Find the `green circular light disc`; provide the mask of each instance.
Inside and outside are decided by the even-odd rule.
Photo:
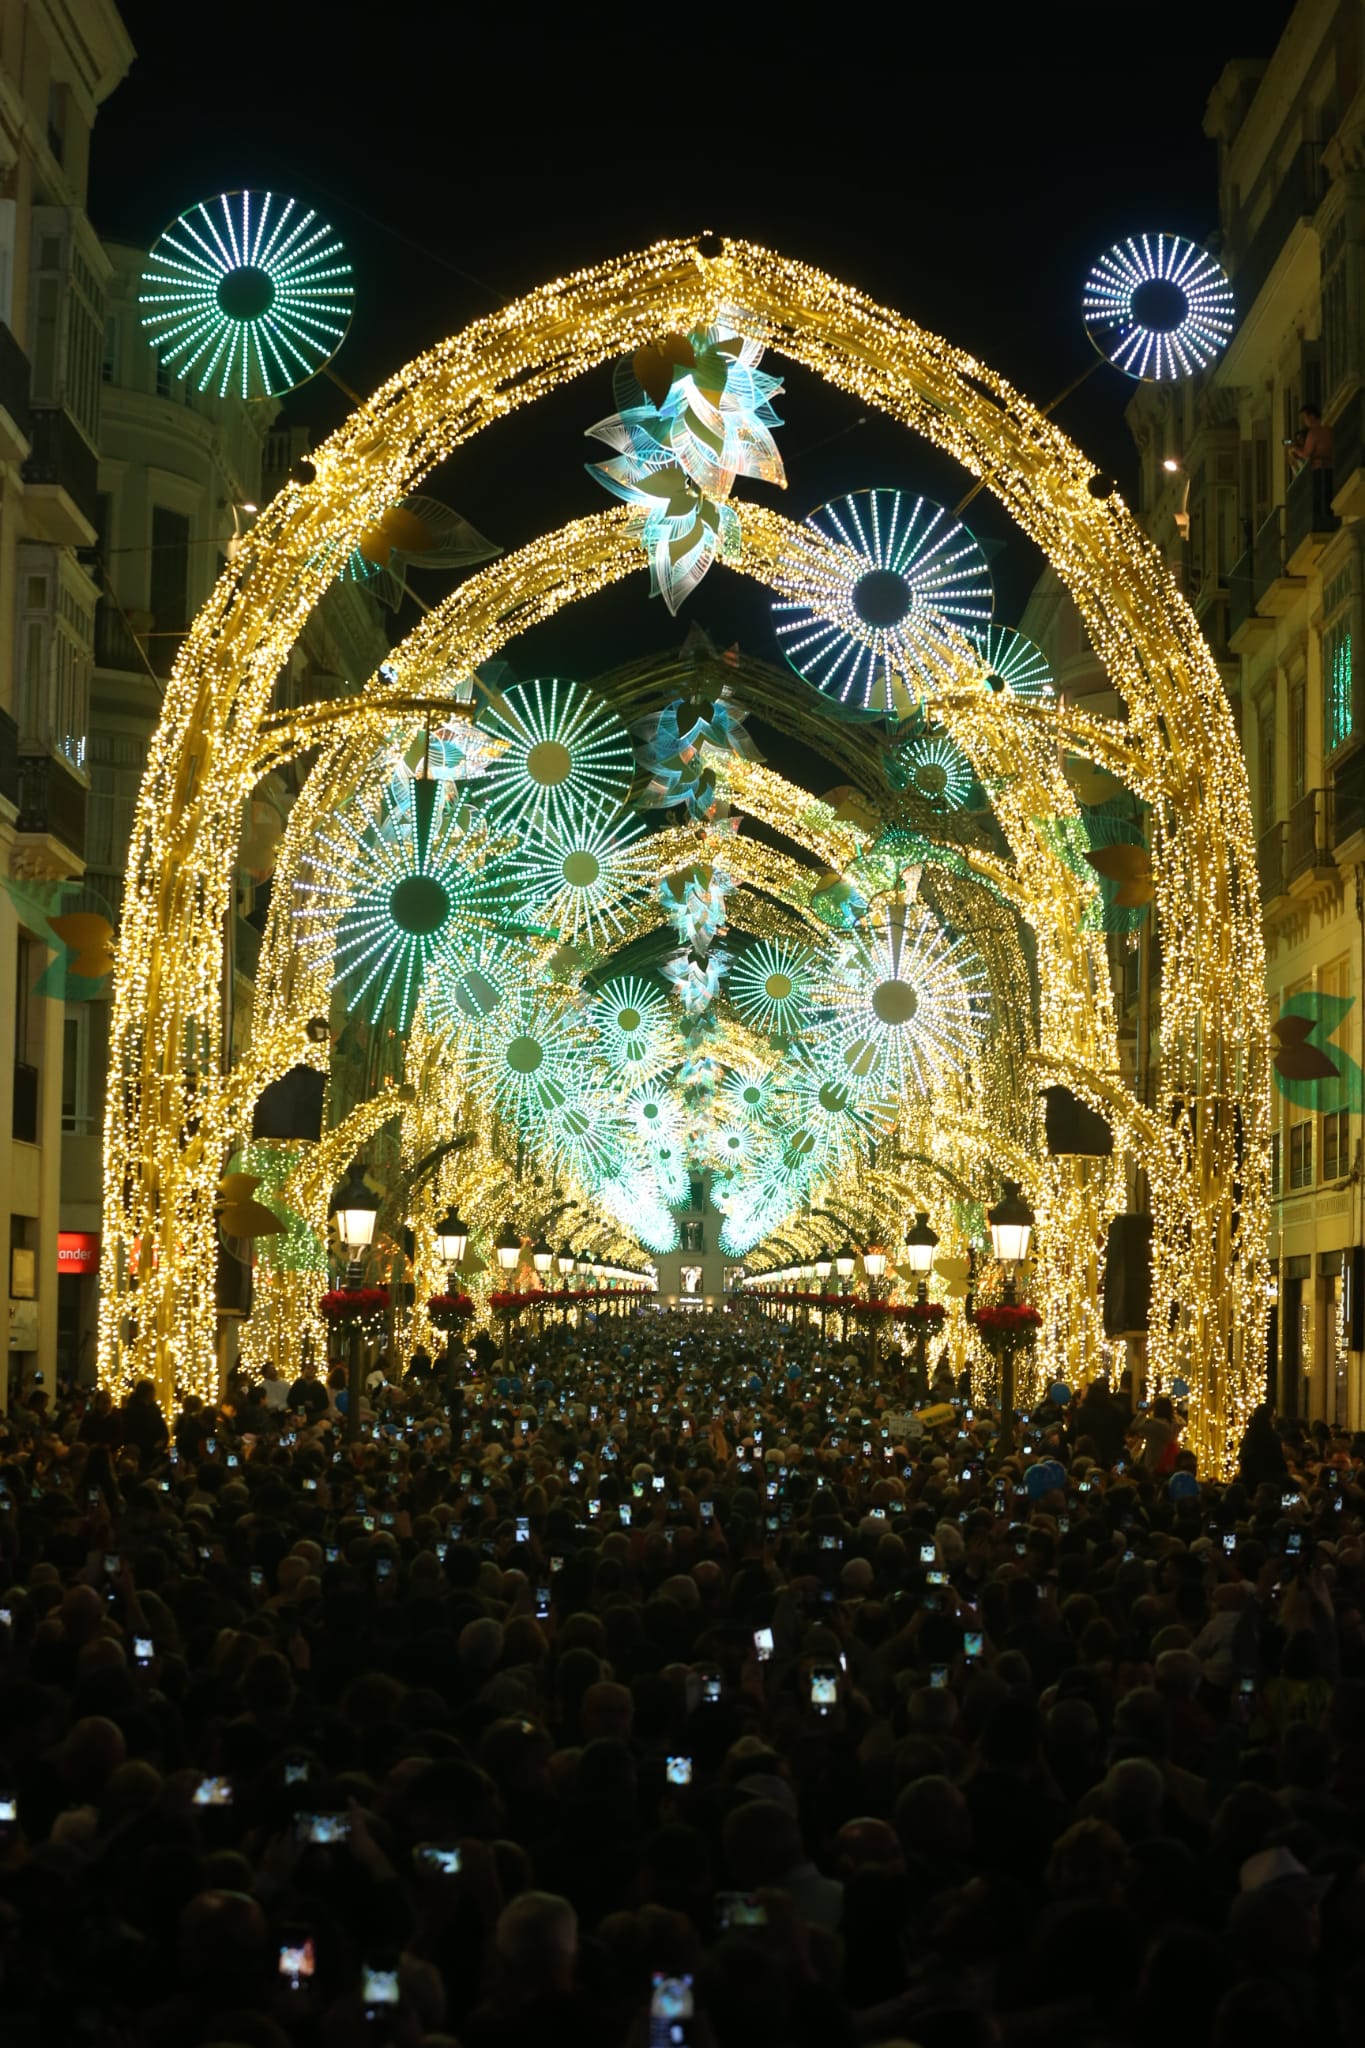
[[[758,1086],[751,1084],[742,1089],[742,1100],[748,1106],[758,1106],[762,1100],[762,1090]]]
[[[219,310],[229,319],[241,322],[256,321],[269,311],[275,299],[275,285],[267,271],[254,265],[244,265],[228,271],[219,279],[215,294]]]
[[[597,855],[587,850],[576,850],[566,855],[562,863],[562,873],[565,883],[574,888],[589,888],[597,882],[601,873],[601,863]]]
[[[531,746],[525,757],[525,768],[530,779],[542,788],[556,787],[567,780],[572,770],[572,756],[567,745],[555,739],[544,739]]]
[[[515,1073],[528,1075],[538,1070],[544,1059],[544,1049],[538,1040],[527,1035],[522,1035],[512,1039],[507,1046],[505,1056],[507,1066]]]
[[[774,971],[766,977],[763,985],[765,994],[774,1002],[783,1002],[791,997],[794,985],[791,977],[784,972]]]
[[[918,1009],[918,998],[913,986],[895,978],[878,983],[871,996],[871,1008],[880,1022],[893,1027],[905,1025],[913,1019]]]
[[[827,1081],[821,1085],[818,1094],[818,1099],[822,1108],[831,1113],[836,1114],[846,1110],[851,1099],[849,1090],[837,1082]]]
[[[641,1014],[638,1009],[631,1007],[625,1007],[618,1012],[616,1021],[619,1029],[623,1034],[630,1035],[639,1031],[642,1021]]]
[[[439,880],[432,876],[410,875],[400,880],[392,889],[389,900],[390,916],[401,931],[417,936],[429,935],[440,930],[450,915],[451,903],[448,891]]]

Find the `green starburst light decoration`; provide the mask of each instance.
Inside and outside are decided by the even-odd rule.
[[[678,1057],[668,1002],[660,988],[636,976],[616,978],[600,986],[588,1012],[597,1032],[605,1064],[635,1085],[652,1079]]]
[[[590,1079],[570,1082],[561,1100],[555,1100],[558,1090],[548,1091],[543,1099],[529,1093],[523,1100],[523,1131],[553,1172],[564,1172],[589,1189],[621,1171],[631,1131],[620,1113]]]
[[[581,819],[616,813],[626,801],[634,775],[634,754],[626,727],[602,700],[576,682],[547,677],[500,690],[481,681],[478,686],[485,700],[478,720],[482,728],[505,744],[495,760],[488,762],[483,799],[489,817],[501,826],[548,837],[554,832],[567,839]]]
[[[682,1141],[682,1121],[679,1106],[671,1091],[657,1083],[650,1083],[634,1090],[627,1100],[627,1112],[637,1135],[652,1149],[664,1144],[675,1149]]]
[[[717,1095],[721,1113],[729,1119],[749,1123],[761,1123],[773,1105],[777,1088],[773,1075],[761,1067],[745,1066],[730,1071]]]
[[[587,1048],[586,1033],[567,1001],[550,991],[525,986],[507,994],[494,1013],[470,1033],[466,1057],[471,1084],[499,1115],[531,1130],[536,1119],[560,1108],[572,1097]]]
[[[322,822],[305,864],[296,914],[302,953],[315,961],[331,957],[336,981],[345,987],[352,1009],[368,996],[370,1014],[376,1020],[391,1002],[396,1029],[406,1032],[427,979],[439,961],[449,969],[476,932],[512,922],[503,886],[487,859],[488,839],[482,823],[451,797],[449,786],[421,778],[386,794],[375,807],[362,803]]]
[[[746,1024],[776,1037],[787,1037],[804,1028],[816,982],[816,961],[810,950],[783,940],[757,942],[746,947],[730,968],[728,983],[730,997]]]
[[[1055,694],[1051,668],[1041,649],[1028,637],[1014,629],[991,626],[972,636],[983,662],[983,680],[994,692],[1003,690],[1025,699],[1046,700]]]
[[[613,818],[603,815],[572,816],[564,823],[552,822],[523,840],[517,852],[507,861],[507,869],[535,922],[555,928],[567,942],[605,946],[625,928],[622,913],[650,886],[644,852],[638,843],[644,830],[643,819],[624,811]]]
[[[935,810],[948,811],[964,808],[970,797],[974,778],[970,762],[962,749],[942,733],[921,735],[898,750],[895,777],[898,788]]]
[[[350,268],[340,238],[314,211],[271,192],[241,191],[199,203],[173,222],[152,246],[140,283],[141,320],[163,365],[176,376],[195,381],[199,390],[251,399],[279,396],[311,378],[342,345],[354,299]]]
[[[866,922],[839,950],[821,993],[832,1014],[809,1040],[812,1057],[830,1073],[855,1081],[864,1080],[895,1097],[926,1092],[936,1077],[962,1065],[974,1050],[987,1007],[986,969],[967,941],[950,939],[939,922],[921,905],[900,901]]]

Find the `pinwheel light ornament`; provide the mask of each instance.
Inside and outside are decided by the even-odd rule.
[[[349,321],[353,296],[351,269],[339,237],[315,212],[272,192],[240,191],[201,202],[174,221],[152,245],[139,285],[141,321],[162,364],[175,376],[195,381],[198,389],[251,399],[279,396],[314,376],[340,347]]]
[[[1204,249],[1184,236],[1144,233],[1114,245],[1096,260],[1085,282],[1082,309],[1088,335],[1099,354],[1135,381],[1172,381],[1205,369],[1225,350],[1236,327],[1236,306],[1232,286],[1218,262]]]
[[[365,584],[387,608],[397,610],[406,591],[405,570],[409,567],[444,569],[466,567],[495,558],[502,550],[480,534],[459,514],[433,498],[410,494],[394,502],[361,535],[342,568],[343,579]]]
[[[970,531],[935,502],[893,489],[869,489],[832,501],[809,515],[776,573],[775,631],[794,670],[823,693],[854,709],[907,715],[924,692],[940,684],[942,663],[958,655],[957,635],[981,630],[990,620],[994,596],[985,557]]]
[[[770,401],[782,388],[780,380],[756,370],[762,347],[721,323],[686,335],[672,334],[639,350],[629,364],[619,365],[615,382],[620,411],[586,431],[616,452],[605,461],[587,466],[598,482],[632,508],[633,526],[649,553],[652,587],[673,614],[717,558],[736,558],[740,545],[739,520],[726,499],[740,475],[785,485],[783,468],[770,429],[780,423]]]
[[[732,1119],[745,1122],[761,1122],[773,1105],[776,1089],[775,1077],[761,1066],[744,1066],[732,1070],[727,1076],[719,1093],[724,1114]]]
[[[636,1089],[627,1100],[627,1113],[639,1138],[652,1149],[664,1144],[675,1148],[682,1140],[682,1124],[679,1106],[672,1092],[655,1083]]]
[[[934,810],[946,811],[963,809],[970,799],[974,778],[970,762],[961,748],[942,732],[922,733],[897,751],[894,770],[896,784],[912,798]]]
[[[743,1020],[752,1027],[776,1037],[789,1037],[803,1028],[808,1021],[816,979],[816,961],[813,951],[784,940],[751,943],[736,958],[727,981],[730,997]]]
[[[499,1115],[530,1127],[536,1117],[557,1109],[573,1096],[588,1048],[586,1032],[566,1001],[545,990],[523,986],[506,996],[495,1012],[470,1034],[466,1049],[470,1083]]]
[[[480,679],[477,686],[483,701],[478,725],[503,746],[487,765],[482,800],[490,818],[500,825],[526,832],[569,831],[577,813],[616,813],[628,795],[634,775],[634,755],[624,723],[597,696],[573,681],[547,677],[503,688]]]

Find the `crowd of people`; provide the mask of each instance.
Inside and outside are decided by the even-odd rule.
[[[463,2043],[463,2048],[968,2048],[1049,2041],[1140,2048],[1286,2048],[1357,2040],[1365,2003],[1365,1439],[1256,1412],[1228,1481],[1196,1473],[1174,1408],[1101,1383],[1020,1417],[1015,1448],[1001,1449],[997,1417],[943,1377],[921,1402],[914,1368],[731,1310],[525,1333],[506,1362],[474,1353],[374,1384],[348,1441],[343,1377],[234,1379],[222,1403],[163,1414],[149,1385],[117,1407],[103,1394],[23,1395],[0,1422],[0,2029],[6,2048],[73,2043],[203,2048]]]

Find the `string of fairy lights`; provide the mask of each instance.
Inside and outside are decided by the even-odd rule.
[[[985,366],[817,271],[751,246],[672,243],[557,281],[426,352],[362,406],[263,513],[192,630],[170,682],[137,813],[118,956],[106,1151],[106,1219],[113,1269],[101,1310],[101,1375],[208,1391],[214,1373],[211,1238],[216,1181],[242,1132],[243,1082],[223,1072],[217,987],[226,890],[283,657],[339,561],[469,435],[601,363],[624,358],[651,371],[618,452],[657,482],[656,442],[706,504],[689,512],[688,544],[768,584],[784,614],[835,627],[857,649],[880,637],[871,701],[908,734],[896,762],[904,800],[946,817],[986,791],[1000,838],[951,843],[939,874],[876,782],[871,822],[816,817],[800,895],[771,894],[783,858],[739,832],[736,815],[697,818],[688,862],[632,859],[664,835],[635,831],[632,744],[612,706],[571,685],[493,683],[474,717],[499,744],[457,796],[371,786],[369,811],[334,829],[321,939],[310,958],[273,907],[249,1069],[262,1084],[304,1057],[305,1021],[342,986],[410,1008],[409,1060],[455,1079],[396,1106],[404,1157],[454,1105],[477,1130],[481,1224],[516,1183],[512,1130],[625,1233],[665,1229],[680,1140],[731,1174],[733,1242],[808,1231],[804,1210],[852,1199],[861,1179],[919,1188],[887,1161],[915,1146],[966,1187],[988,1187],[988,1151],[950,1136],[1013,1115],[1037,1217],[1041,1368],[1084,1372],[1099,1354],[1097,1243],[1121,1193],[1121,1169],[1042,1157],[1027,1087],[1056,1071],[1109,1117],[1147,1176],[1154,1221],[1153,1299],[1182,1311],[1152,1318],[1150,1372],[1191,1387],[1190,1442],[1216,1468],[1255,1396],[1266,1284],[1268,1040],[1246,774],[1220,681],[1189,610],[1121,503],[1063,434]],[[1058,569],[1127,711],[1112,752],[1160,764],[1147,818],[1155,916],[1161,932],[1162,1079],[1186,1111],[1173,1134],[1138,1114],[1120,1071],[1097,880],[1060,856],[1078,805],[1062,768],[1067,719],[987,635],[967,543],[901,506],[910,553],[885,544],[884,521],[800,526],[730,497],[743,431],[716,406],[717,359],[729,347],[753,413],[775,394],[753,381],[760,350],[772,348],[916,430],[986,483]],[[512,637],[631,572],[659,540],[631,507],[578,522],[478,571],[419,623],[354,707],[373,735],[372,701],[420,700],[435,678],[483,676]],[[658,985],[665,1011],[616,993],[639,1027],[596,1009],[594,970],[632,935],[672,923],[679,945]],[[1034,1017],[1018,1016],[1026,967],[943,912],[964,889],[1032,931]],[[805,849],[813,799],[773,777],[750,809]],[[365,784],[341,727],[304,786],[314,828],[329,814],[325,784]],[[504,824],[537,844],[485,886],[464,848]],[[676,411],[648,356],[663,335],[686,339],[688,391]],[[968,585],[947,620],[904,587],[939,564]],[[317,744],[306,708],[270,723],[271,759]],[[687,762],[664,772],[664,791],[709,810],[712,789]],[[300,879],[323,842],[291,819],[280,850]],[[970,1204],[935,1194],[951,1246],[970,1242]],[[734,793],[754,765],[722,749],[714,785]],[[777,1022],[743,1015],[736,988],[795,1011]],[[1173,355],[1116,348],[1113,359],[1156,375]],[[1029,1084],[1002,1074],[1027,1020]],[[576,771],[571,713],[599,720]],[[722,460],[704,472],[697,450],[719,431]],[[573,930],[571,890],[598,891]]]

